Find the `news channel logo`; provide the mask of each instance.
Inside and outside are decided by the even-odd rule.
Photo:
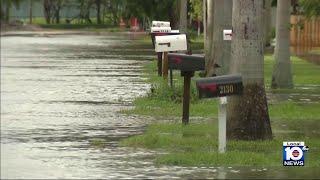
[[[305,162],[305,155],[309,148],[308,146],[305,146],[304,142],[283,142],[283,165],[286,166],[304,166]]]

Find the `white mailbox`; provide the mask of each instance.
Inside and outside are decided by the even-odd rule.
[[[171,27],[151,27],[151,32],[171,32]]]
[[[185,33],[180,35],[160,36],[156,36],[155,39],[155,51],[158,52],[165,52],[176,51],[180,51],[187,50],[187,41]]]
[[[170,27],[170,22],[166,21],[152,21],[152,27]]]
[[[232,30],[223,30],[223,40],[228,40],[228,41],[232,40]]]

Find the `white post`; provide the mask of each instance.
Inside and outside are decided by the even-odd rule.
[[[219,153],[225,153],[226,149],[226,113],[227,97],[221,97],[219,103],[219,111],[218,115],[219,127],[219,145],[218,149]]]

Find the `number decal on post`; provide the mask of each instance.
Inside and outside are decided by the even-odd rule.
[[[233,85],[221,85],[220,87],[219,85],[220,94],[226,94],[233,93],[234,92],[234,88]]]

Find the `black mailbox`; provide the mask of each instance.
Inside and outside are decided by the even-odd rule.
[[[150,33],[153,46],[154,49],[155,47],[155,36],[159,36],[174,35],[178,35],[181,33],[177,32],[152,32]]]
[[[222,75],[224,76],[211,77],[207,78],[203,78],[196,81],[196,85],[199,93],[200,98],[209,98],[227,96],[233,95],[242,94],[243,88],[242,77],[239,75]]]
[[[199,71],[204,70],[205,66],[205,60],[204,56],[196,55],[189,55],[177,53],[169,53],[168,56],[168,63],[169,69],[175,69],[183,71]]]

